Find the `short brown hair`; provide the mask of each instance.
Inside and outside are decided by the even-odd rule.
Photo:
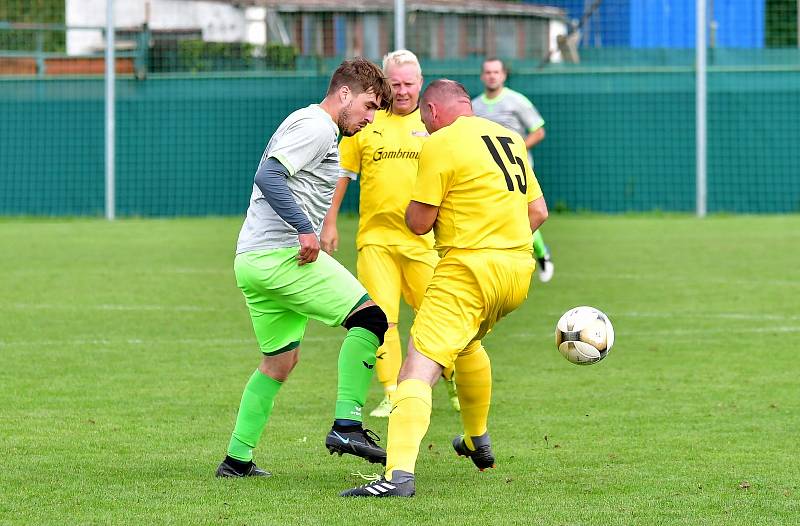
[[[357,57],[353,59],[343,61],[332,75],[327,94],[330,95],[343,86],[348,86],[356,94],[372,92],[380,99],[382,109],[390,108],[392,101],[392,93],[390,84],[379,67],[363,57]]]
[[[505,62],[501,59],[497,57],[486,57],[482,63],[481,70],[482,73],[486,63],[491,62],[500,62],[502,71],[508,74],[509,72],[508,68]]]

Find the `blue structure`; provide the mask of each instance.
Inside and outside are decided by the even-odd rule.
[[[604,0],[588,22],[581,45],[587,47],[672,48],[693,48],[695,44],[695,0]],[[715,46],[721,48],[764,48],[765,0],[707,0],[713,11],[709,13],[708,20],[716,23]],[[564,8],[572,19],[578,20],[594,0],[523,0],[527,3],[543,3]]]

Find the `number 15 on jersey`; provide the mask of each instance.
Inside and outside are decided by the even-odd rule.
[[[493,137],[499,143],[509,162],[512,168],[516,166],[520,173],[513,173],[516,183],[516,187],[522,194],[526,194],[527,190],[527,176],[524,163],[522,159],[514,155],[510,146],[513,142],[512,137],[502,136]],[[492,157],[503,173],[508,190],[513,192],[515,189],[514,181],[506,165],[494,143],[493,138],[487,135],[483,135],[482,138]]]

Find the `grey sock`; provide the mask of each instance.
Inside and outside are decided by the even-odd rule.
[[[401,470],[393,470],[391,474],[391,482],[401,484],[409,481],[413,481],[415,477],[413,473],[411,473]]]
[[[474,436],[470,437],[475,448],[476,449],[484,445],[491,445],[491,441],[488,431],[482,435],[478,436]]]

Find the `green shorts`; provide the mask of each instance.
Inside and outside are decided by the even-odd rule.
[[[293,343],[301,342],[309,317],[331,326],[340,326],[351,311],[367,293],[365,289],[349,271],[327,253],[320,251],[318,258],[315,262],[301,266],[297,262],[298,247],[254,251],[237,254],[234,263],[236,280],[246,299],[256,336],[262,353],[275,354]]]

